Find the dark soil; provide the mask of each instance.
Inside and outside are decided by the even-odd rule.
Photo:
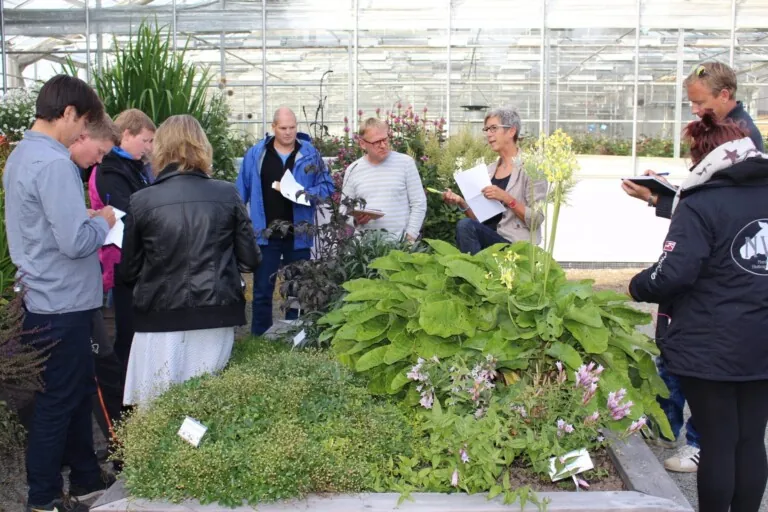
[[[590,454],[595,467],[594,469],[580,474],[577,476],[589,484],[589,491],[620,491],[627,490],[606,450],[602,450],[594,454]],[[521,467],[512,470],[511,483],[513,488],[529,485],[535,492],[551,492],[574,491],[576,486],[571,478],[556,482],[553,482],[534,473],[530,468]]]

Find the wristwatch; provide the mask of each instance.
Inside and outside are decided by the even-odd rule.
[[[653,207],[656,206],[655,201],[657,197],[657,195],[655,194],[651,194],[648,199],[647,202],[649,207]]]

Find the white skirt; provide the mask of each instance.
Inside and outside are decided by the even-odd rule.
[[[194,377],[219,371],[226,365],[230,357],[234,341],[234,327],[174,332],[142,333],[137,332],[134,336],[129,358],[123,401],[124,405],[136,405],[144,407],[174,384],[183,382]]]

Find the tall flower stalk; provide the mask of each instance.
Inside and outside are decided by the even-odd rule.
[[[548,255],[543,266],[543,281],[542,298],[546,293],[547,283],[553,257],[560,211],[575,183],[574,175],[578,169],[578,163],[572,147],[572,139],[562,130],[558,129],[550,135],[542,134],[526,155],[524,167],[532,182],[542,179],[546,179],[548,186],[548,192],[544,204],[532,206],[545,210],[550,203],[553,207],[551,219],[548,219],[549,233],[545,233],[544,248]],[[531,262],[531,275],[536,272],[537,267],[533,256]],[[532,255],[536,252],[532,249]]]

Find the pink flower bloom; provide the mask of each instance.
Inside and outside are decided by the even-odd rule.
[[[428,112],[428,108],[425,106],[423,109],[424,114],[426,114]]]
[[[557,434],[560,438],[564,434],[568,434],[573,433],[574,429],[573,425],[567,424],[564,420],[560,419],[557,422],[558,431]]]
[[[647,424],[647,420],[646,417],[642,417],[638,420],[633,422],[630,426],[627,431],[628,434],[633,434],[640,430]]]
[[[466,448],[466,444],[460,451],[460,455],[462,462],[466,464],[466,463],[470,462],[470,459],[467,453]]]
[[[527,418],[527,412],[524,406],[520,405],[516,406],[512,406],[512,410],[518,412],[522,418]]]
[[[344,126],[344,131],[345,133],[349,133],[350,129],[350,127],[348,126]]]
[[[429,161],[429,157],[425,155],[421,157],[421,159],[424,163],[425,162]]]
[[[557,361],[555,364],[558,370],[558,372],[563,372],[563,365],[561,361]]]
[[[376,114],[379,115],[381,110],[380,108],[376,108],[375,111]]]
[[[420,119],[418,115],[417,114],[414,118],[415,123],[416,122],[419,122],[419,118]]]
[[[362,116],[363,115],[363,111],[364,110],[360,109],[358,111],[358,116]]]
[[[431,409],[433,405],[434,400],[434,396],[431,391],[430,391],[423,393],[421,397],[420,403],[423,407],[427,409]]]
[[[451,480],[451,485],[455,487],[458,487],[459,479],[459,474],[457,469],[455,469],[452,475]]]
[[[595,412],[588,416],[584,419],[584,424],[587,425],[595,424],[598,421],[599,417],[599,413],[600,412],[596,411]]]
[[[347,124],[348,124],[348,117],[345,116],[344,119],[344,123]]]
[[[400,102],[397,103],[397,108],[400,109],[402,108],[402,103]]]
[[[580,478],[577,478],[577,482],[578,486],[586,490],[590,489],[590,485],[584,480]]]

